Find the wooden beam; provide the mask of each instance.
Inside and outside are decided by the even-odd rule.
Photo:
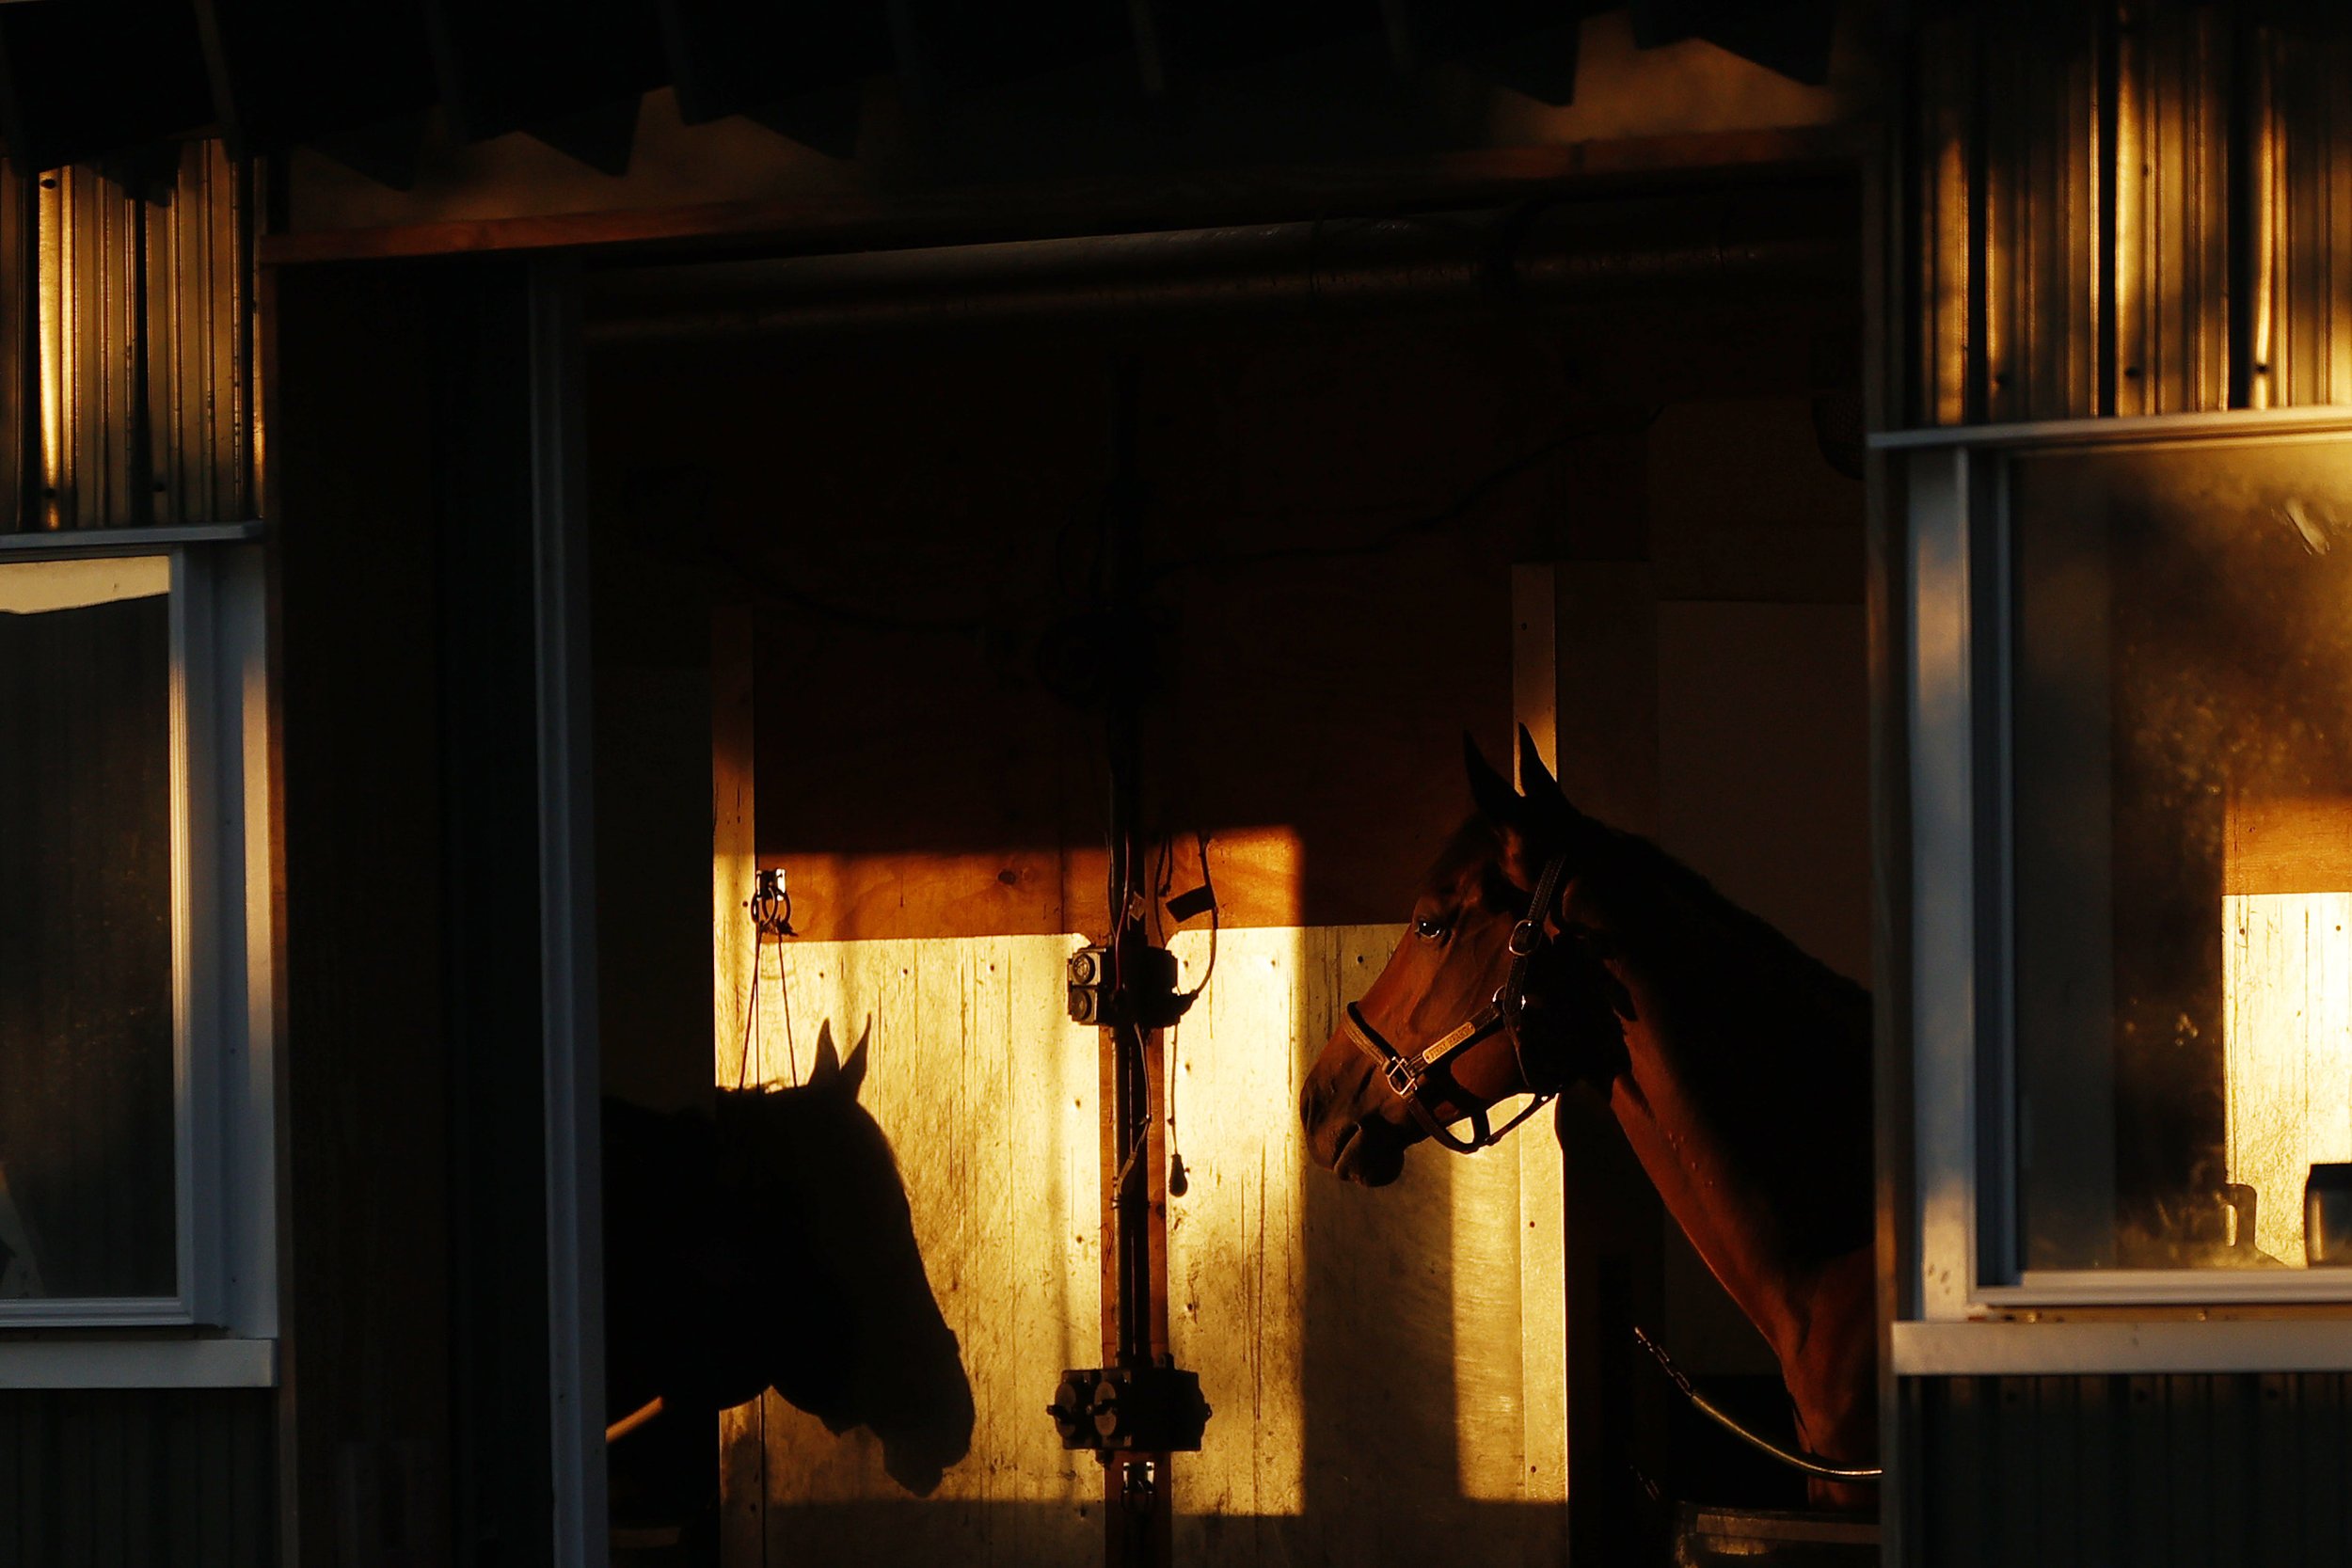
[[[755,870],[755,646],[753,610],[745,605],[722,605],[713,610],[711,640],[712,717],[711,753],[714,1082],[731,1085],[749,1077],[744,1058],[746,1014],[756,945],[746,910]]]
[[[745,605],[720,605],[712,611],[711,648],[712,927],[714,1083],[730,1085],[748,1079],[746,1018],[756,957],[756,940],[745,908],[755,871],[755,632],[754,611]],[[767,1501],[765,1399],[721,1413],[719,1448],[722,1559],[731,1564],[764,1560]]]
[[[1859,168],[1874,144],[1868,128],[1845,127],[1698,134],[1409,157],[1343,166],[1283,166],[1214,176],[1089,179],[1030,186],[898,193],[862,192],[681,206],[284,232],[260,240],[260,260],[276,265],[565,246],[653,249],[689,241],[715,241],[771,253],[1011,240],[1295,218],[1302,214],[1346,217],[1446,206],[1501,204],[1641,184],[1650,186],[1772,169],[1777,175]]]
[[[1565,1474],[1572,1560],[1616,1560],[1629,1554],[1641,1528],[1630,1496],[1633,1470],[1659,1475],[1666,1418],[1658,1381],[1635,1363],[1629,1327],[1658,1322],[1663,1289],[1664,1211],[1603,1099],[1572,1092],[1560,1101],[1564,1354]],[[1642,561],[1579,561],[1519,569],[1514,580],[1515,704],[1534,733],[1549,709],[1558,776],[1570,800],[1614,826],[1654,835],[1658,815],[1657,605],[1653,568]]]

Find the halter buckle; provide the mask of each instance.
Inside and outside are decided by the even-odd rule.
[[[1516,924],[1512,931],[1508,946],[1509,953],[1515,958],[1527,958],[1535,955],[1541,941],[1541,927],[1538,920],[1531,916]]]
[[[1400,1053],[1387,1059],[1382,1068],[1384,1076],[1391,1089],[1400,1100],[1412,1100],[1418,1097],[1422,1075],[1413,1061]]]

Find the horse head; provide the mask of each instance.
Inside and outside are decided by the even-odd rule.
[[[1580,1081],[1601,1086],[1629,1146],[1698,1253],[1777,1355],[1795,1407],[1799,1439],[1833,1464],[1811,1461],[1818,1497],[1845,1506],[1865,1496],[1842,1482],[1876,1448],[1868,995],[1647,841],[1605,826],[1567,803],[1524,729],[1519,732],[1521,795],[1469,747],[1468,762],[1476,815],[1452,837],[1422,886],[1406,936],[1310,1069],[1299,1102],[1311,1155],[1327,1170],[1372,1187],[1396,1180],[1409,1147],[1426,1137],[1465,1153],[1495,1141],[1528,1113],[1494,1129],[1487,1111],[1515,1095],[1543,1100]]]
[[[836,1054],[829,1023],[821,1028],[815,1063],[805,1083],[789,1088],[720,1091],[717,1122],[719,1140],[750,1207],[793,1212],[809,1251],[798,1263],[829,1282],[831,1313],[822,1333],[799,1345],[771,1340],[764,1367],[775,1390],[837,1433],[862,1425],[882,1442],[886,1473],[911,1493],[927,1496],[968,1451],[976,1414],[957,1337],[943,1318],[924,1266],[904,1186],[888,1136],[860,1101],[870,1041],[863,1035],[844,1058]]]
[[[859,1101],[869,1056],[864,1037],[842,1058],[826,1024],[808,1081],[791,1087],[720,1090],[715,1116],[657,1114],[608,1100],[605,1108],[608,1384],[614,1417],[659,1396],[666,1409],[709,1411],[743,1402],[770,1387],[837,1433],[862,1425],[882,1443],[886,1472],[908,1491],[926,1496],[967,1451],[976,1415],[957,1338],[943,1319],[924,1268],[908,1201],[886,1133]]]
[[[1301,1090],[1301,1116],[1313,1159],[1346,1179],[1375,1187],[1397,1179],[1410,1145],[1433,1136],[1460,1150],[1493,1141],[1487,1111],[1515,1096],[1548,1098],[1575,1081],[1607,1082],[1623,1065],[1622,994],[1563,913],[1581,865],[1616,835],[1566,802],[1524,729],[1520,729],[1520,770],[1530,788],[1520,795],[1465,740],[1466,760],[1475,813],[1450,839],[1422,882],[1407,927],[1383,970],[1318,1056]]]

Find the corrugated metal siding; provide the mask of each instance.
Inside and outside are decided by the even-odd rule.
[[[2352,402],[2352,40],[2266,29],[2253,37],[2248,84],[2263,209],[2259,244],[2252,397],[2256,407]]]
[[[1889,341],[1900,344],[1899,423],[1937,425],[2352,402],[2352,42],[2344,23],[2309,9],[2290,24],[2262,20],[2249,8],[2162,3],[2000,9],[1934,18],[1911,35],[1900,145],[1904,188],[1890,234],[1899,289]],[[2100,1565],[2352,1563],[2352,1384],[2337,1374],[1979,1377],[1907,1382],[1902,1389],[1918,1459],[1904,1493],[1906,1563]]]
[[[2352,40],[2338,21],[2264,26],[2228,7],[2157,4],[1947,16],[1920,26],[1910,44],[1902,148],[1908,188],[1896,245],[1902,293],[1894,309],[1909,347],[1902,423],[1952,424],[2352,402]]]
[[[20,477],[0,529],[89,528],[242,520],[251,514],[254,392],[251,372],[249,173],[215,141],[183,143],[162,166],[73,166],[33,177],[9,174],[0,194],[0,275],[11,280],[0,324],[0,367],[7,367],[9,459]]]
[[[259,1568],[276,1559],[272,1392],[259,1389],[0,1391],[0,1568]]]
[[[1922,1516],[1914,1561],[1933,1568],[2033,1563],[2046,1567],[2132,1564],[2134,1568],[2267,1568],[2352,1562],[2352,1378],[2337,1373],[1957,1378],[1907,1384],[1905,1399],[1919,1424]]]

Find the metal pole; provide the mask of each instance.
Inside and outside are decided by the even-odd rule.
[[[980,329],[1294,318],[1353,319],[1474,307],[1505,309],[1746,296],[1760,288],[1849,298],[1857,286],[1855,195],[1849,181],[1794,181],[1780,184],[1647,198],[1584,198],[1364,219],[1276,223],[629,269],[598,278],[588,330],[596,342],[838,333],[862,336],[899,329]]]
[[[1102,1036],[1104,1133],[1104,1365],[1143,1369],[1167,1357],[1165,1179],[1162,1033],[1124,1005],[1113,1006]],[[1129,998],[1144,973],[1151,942],[1142,891],[1141,712],[1150,678],[1150,651],[1137,641],[1140,620],[1136,462],[1136,370],[1132,358],[1121,355],[1114,363],[1113,432],[1115,466],[1103,578],[1108,609],[1120,629],[1105,713],[1106,750],[1111,780],[1111,845],[1107,913],[1114,997]],[[1168,1453],[1117,1451],[1104,1453],[1105,1561],[1109,1568],[1166,1568],[1173,1557]]]

